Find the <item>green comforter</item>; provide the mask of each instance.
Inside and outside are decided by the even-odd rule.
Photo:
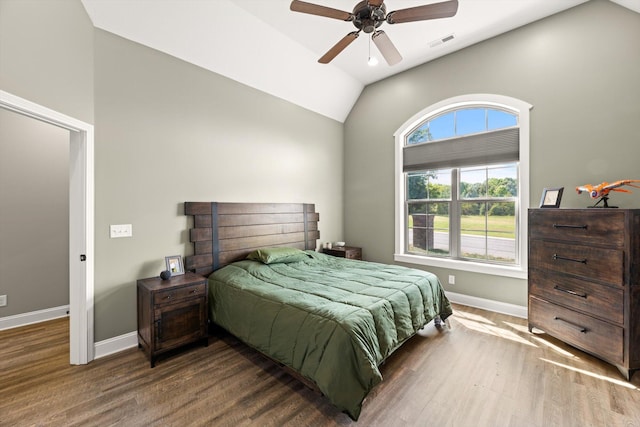
[[[404,342],[435,317],[439,315],[443,320],[453,312],[435,274],[399,266],[349,260],[308,251],[309,259],[298,262],[266,265],[256,261],[245,260],[231,264],[213,273],[209,279],[211,319],[247,344],[311,380],[332,403],[355,419],[359,416],[363,400],[371,389],[383,379],[377,366]]]

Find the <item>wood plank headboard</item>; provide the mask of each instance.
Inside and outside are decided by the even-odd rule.
[[[319,214],[315,212],[315,204],[253,203],[185,202],[184,213],[194,217],[194,225],[189,234],[190,241],[194,244],[194,255],[185,257],[185,269],[199,274],[206,275],[232,262],[243,259],[252,251],[259,248],[280,246],[295,247],[301,249],[316,249],[316,240],[320,238],[318,228]]]

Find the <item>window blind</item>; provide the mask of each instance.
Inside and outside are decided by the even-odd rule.
[[[434,142],[428,142],[405,146],[403,150],[403,171],[408,172],[435,169],[507,162],[519,160],[519,128],[511,128],[490,132],[465,136]]]

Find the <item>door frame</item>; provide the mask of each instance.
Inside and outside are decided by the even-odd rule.
[[[69,182],[69,267],[70,363],[75,365],[86,364],[94,359],[94,199],[94,126],[1,90],[0,91],[0,107],[66,129],[70,131]]]

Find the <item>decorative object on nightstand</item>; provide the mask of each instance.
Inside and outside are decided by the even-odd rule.
[[[149,357],[151,368],[155,366],[156,357],[160,354],[187,344],[201,340],[205,346],[209,344],[207,331],[208,323],[208,293],[207,278],[191,273],[186,273],[163,280],[159,276],[137,280],[137,305],[138,345]]]
[[[169,270],[165,270],[160,273],[160,277],[162,280],[166,280],[170,279],[172,274],[171,273]]]
[[[360,247],[344,246],[334,246],[330,248],[323,248],[323,253],[333,256],[356,260],[362,260],[362,250]]]
[[[640,263],[640,209],[530,209],[528,221],[529,241],[528,296],[528,322],[530,331],[535,327],[567,343],[583,350],[616,366],[628,381],[633,372],[640,368]]]

